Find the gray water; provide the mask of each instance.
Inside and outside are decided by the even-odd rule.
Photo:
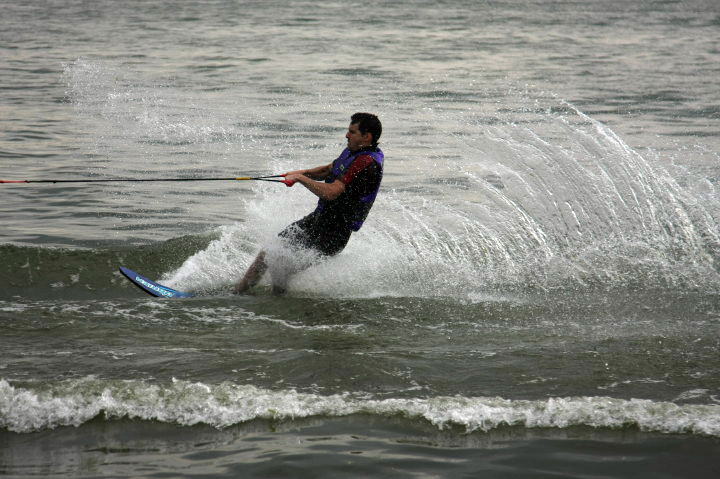
[[[716,477],[720,471],[720,331],[719,140],[720,8],[715,2],[512,1],[498,2],[166,2],[8,2],[0,20],[0,180],[228,177],[276,173],[328,163],[340,153],[351,113],[376,112],[383,122],[382,146],[387,158],[383,188],[365,225],[341,254],[294,277],[286,297],[273,297],[267,279],[250,295],[232,296],[230,290],[258,252],[285,226],[312,210],[315,200],[305,188],[258,182],[164,182],[0,184],[0,441],[0,474],[12,477],[238,477]],[[116,271],[124,265],[197,297],[167,302],[142,295]]]

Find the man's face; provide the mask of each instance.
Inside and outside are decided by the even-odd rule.
[[[352,151],[357,151],[364,147],[371,146],[372,142],[372,134],[368,132],[364,134],[361,133],[358,127],[358,124],[353,124],[351,123],[345,136],[346,136],[349,150]]]

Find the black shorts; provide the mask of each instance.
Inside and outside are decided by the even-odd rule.
[[[332,256],[341,252],[348,242],[352,231],[349,227],[330,227],[324,223],[319,215],[311,214],[293,223],[279,233],[279,236],[289,241],[294,247],[314,250],[326,256]]]

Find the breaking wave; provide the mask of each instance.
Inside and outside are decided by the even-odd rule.
[[[380,416],[401,416],[414,420],[426,421],[441,429],[458,426],[469,432],[490,430],[507,426],[519,426],[527,428],[565,428],[576,426],[599,428],[636,428],[642,431],[720,437],[720,405],[679,404],[635,399],[628,400],[605,397],[571,397],[536,400],[513,400],[494,397],[444,397],[389,399],[374,399],[370,394],[350,393],[325,396],[291,390],[271,390],[225,382],[216,385],[175,380],[166,385],[152,384],[141,380],[113,381],[87,377],[79,380],[70,380],[43,387],[30,388],[14,386],[5,380],[0,380],[0,427],[14,432],[23,433],[65,426],[78,426],[99,416],[109,420],[126,418],[177,424],[185,426],[204,424],[222,428],[257,419],[286,420],[322,416],[331,417],[365,414]]]

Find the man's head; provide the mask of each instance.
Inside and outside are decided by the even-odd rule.
[[[351,118],[350,126],[346,137],[348,140],[348,147],[352,150],[357,150],[369,146],[377,147],[382,131],[382,126],[380,121],[374,114],[366,113],[355,113]]]

